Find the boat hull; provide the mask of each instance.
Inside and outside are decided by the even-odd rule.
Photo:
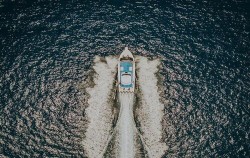
[[[122,93],[133,93],[135,89],[135,60],[132,54],[128,49],[126,46],[125,49],[121,54],[119,58],[118,69],[118,91]]]

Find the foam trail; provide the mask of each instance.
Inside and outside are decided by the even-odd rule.
[[[133,115],[133,100],[134,94],[132,93],[123,93],[119,95],[119,97],[121,108],[119,118],[119,136],[118,134],[119,142],[119,157],[122,158],[133,158],[135,154],[135,146],[134,141],[135,131],[135,127]]]
[[[116,58],[108,57],[104,59],[100,58],[101,57],[96,57],[94,61],[95,64],[93,68],[96,73],[94,80],[94,87],[86,89],[89,95],[88,103],[88,107],[86,110],[87,117],[89,121],[88,127],[85,133],[85,139],[83,140],[83,144],[88,156],[88,157],[99,158],[103,156],[103,151],[107,145],[110,134],[112,127],[112,120],[113,118],[112,113],[112,109],[109,102],[110,95],[115,77],[116,70],[117,60]]]
[[[142,104],[138,110],[139,111],[138,116],[138,120],[139,120],[141,124],[141,128],[143,135],[142,135],[144,139],[145,143],[149,149],[150,157],[156,158],[160,158],[164,153],[164,152],[167,148],[165,143],[161,141],[162,135],[162,128],[161,121],[162,121],[164,105],[160,102],[160,95],[158,91],[157,82],[157,78],[155,74],[158,70],[158,65],[159,67],[160,61],[158,60],[154,60],[150,61],[145,57],[137,57],[138,63],[137,62],[138,72],[138,83],[142,94],[141,99],[141,104]]]

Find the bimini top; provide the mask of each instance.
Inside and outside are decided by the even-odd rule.
[[[131,62],[124,61],[126,62],[121,62],[120,65],[120,72],[121,76],[120,74],[121,87],[128,88],[132,87],[133,79],[132,80],[133,70],[133,66]]]

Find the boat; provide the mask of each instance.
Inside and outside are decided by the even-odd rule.
[[[135,60],[132,54],[128,49],[128,47],[125,47],[124,51],[121,54],[119,58],[118,67],[118,91],[121,93],[133,93],[135,89]]]

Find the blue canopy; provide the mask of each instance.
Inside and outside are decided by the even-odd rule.
[[[132,76],[130,77],[131,79],[130,83],[132,84],[122,84],[121,82],[121,87],[126,88],[131,88],[132,86],[133,81],[132,83],[133,69],[133,64],[130,62],[121,62],[120,65],[120,73],[121,71],[120,76],[121,74],[120,79],[121,81],[122,79],[121,80],[122,75],[126,74]]]

